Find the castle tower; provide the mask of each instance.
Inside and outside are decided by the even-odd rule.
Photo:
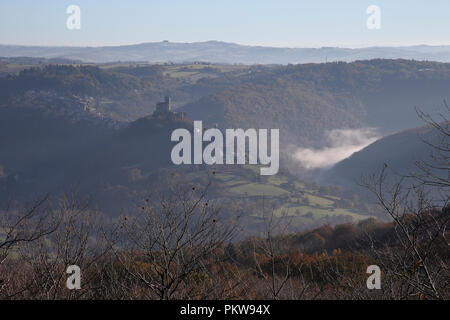
[[[171,101],[169,96],[166,96],[164,102],[158,102],[156,105],[156,109],[154,113],[155,116],[160,115],[164,115],[171,114],[172,112],[171,105]]]

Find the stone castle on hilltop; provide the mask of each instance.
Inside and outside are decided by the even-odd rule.
[[[166,96],[163,102],[159,102],[156,104],[156,108],[154,112],[153,113],[153,117],[158,118],[167,118],[172,119],[183,120],[185,116],[185,112],[176,112],[172,111],[171,100],[169,96]]]

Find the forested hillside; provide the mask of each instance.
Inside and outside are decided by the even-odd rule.
[[[193,118],[200,119],[226,127],[240,125],[246,127],[269,127],[279,126],[283,131],[282,136],[290,140],[294,139],[300,144],[313,144],[321,140],[325,130],[369,126],[379,128],[385,133],[413,127],[421,124],[414,110],[416,106],[429,113],[436,114],[442,104],[442,100],[447,97],[450,84],[450,65],[431,62],[421,62],[402,60],[372,60],[349,63],[340,63],[292,65],[240,77],[237,83],[229,88],[205,97],[182,108]]]
[[[351,192],[342,193],[333,188],[326,190],[294,177],[300,170],[299,164],[290,162],[295,146],[327,147],[326,133],[332,129],[355,129],[371,126],[377,127],[384,134],[420,123],[414,110],[416,103],[426,112],[438,111],[450,83],[450,64],[396,60],[374,60],[357,62],[277,66],[240,66],[203,64],[185,65],[136,65],[124,64],[102,65],[49,65],[35,66],[1,78],[0,101],[0,139],[2,146],[0,153],[0,188],[7,191],[2,196],[3,201],[12,196],[22,200],[30,195],[77,189],[83,194],[93,195],[100,208],[113,215],[155,186],[162,188],[170,182],[173,174],[184,178],[185,183],[204,184],[209,180],[213,181],[212,193],[216,199],[232,199],[236,206],[243,208],[249,225],[260,225],[261,217],[257,214],[260,198],[266,198],[268,206],[280,216],[287,212],[298,228],[313,227],[320,224],[359,220],[378,213]],[[174,169],[170,160],[170,134],[175,128],[184,127],[192,130],[192,120],[204,120],[204,128],[216,126],[220,128],[280,128],[281,152],[280,176],[265,180],[253,172],[255,167],[209,168],[200,165]],[[401,166],[405,158],[411,159],[411,152],[424,152],[423,148],[405,138],[386,145],[381,141],[373,146],[378,149],[355,164],[351,157],[347,168],[341,163],[337,172],[346,179],[337,179],[335,173],[321,182],[325,184],[338,184],[350,181],[364,169],[376,169],[383,158],[394,166]],[[178,111],[186,111],[188,116],[185,120],[164,119],[150,116],[157,102],[167,93],[174,99],[173,107]]]

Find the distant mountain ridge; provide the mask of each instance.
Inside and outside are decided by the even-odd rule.
[[[176,62],[174,63],[199,61],[217,63],[268,64],[314,63],[337,61],[349,62],[353,61],[379,58],[384,59],[403,59],[428,60],[442,62],[450,62],[450,46],[431,46],[423,45],[403,47],[371,47],[354,49],[333,47],[309,48],[287,48],[241,45],[233,43],[214,41],[187,43],[180,43],[164,41],[160,42],[143,43],[132,45],[93,47],[75,47],[0,45],[0,56],[7,57],[36,57],[50,59],[64,59],[79,60],[84,62],[103,63],[117,61],[139,61],[153,63]]]

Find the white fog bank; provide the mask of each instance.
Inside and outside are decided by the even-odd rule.
[[[362,128],[358,129],[335,129],[327,132],[326,136],[329,146],[320,149],[304,148],[299,147],[294,152],[293,157],[295,161],[299,162],[302,167],[306,169],[316,169],[329,167],[353,154],[379,139],[381,137],[374,128]]]

